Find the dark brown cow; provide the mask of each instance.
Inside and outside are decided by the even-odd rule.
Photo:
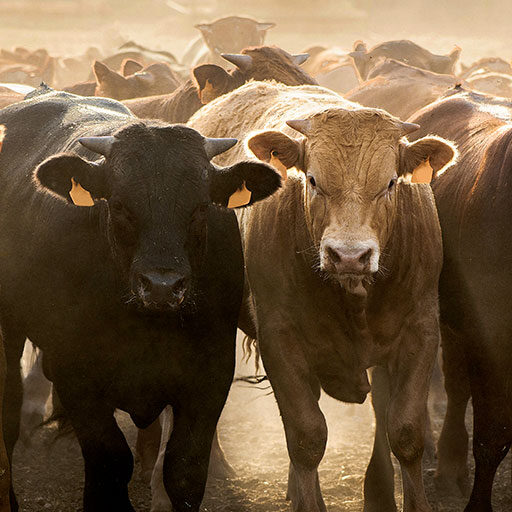
[[[9,496],[10,480],[10,474],[9,463],[5,447],[3,433],[3,429],[0,429],[0,512],[10,512]],[[0,426],[2,423],[2,417],[3,401],[6,373],[6,362],[2,336],[0,335]],[[0,124],[0,152],[2,148],[2,144],[5,132],[4,126]]]
[[[436,73],[453,74],[455,65],[459,57],[461,50],[458,46],[447,55],[436,55],[409,40],[395,40],[378,44],[368,51],[365,44],[359,41],[355,43],[354,51],[349,54],[354,60],[356,66],[363,80],[366,80],[371,69],[382,59],[389,58],[404,62],[409,65],[432,71]]]
[[[327,435],[326,423],[318,404],[321,389],[338,400],[362,403],[370,389],[366,369],[381,365],[390,380],[389,394],[384,393],[382,408],[387,409],[386,431],[392,448],[401,465],[404,488],[404,511],[430,511],[424,492],[421,471],[428,387],[439,340],[437,284],[442,261],[441,236],[430,186],[397,180],[428,160],[438,172],[454,157],[454,149],[442,139],[425,137],[412,144],[402,137],[418,126],[402,122],[381,110],[364,108],[322,88],[312,86],[290,87],[278,84],[252,82],[210,103],[192,117],[188,124],[216,137],[229,130],[246,137],[246,144],[224,159],[234,159],[249,148],[259,159],[272,163],[286,177],[288,169],[295,169],[279,194],[239,216],[248,280],[261,355],[281,411],[291,461],[288,492],[295,512],[325,512],[317,471],[324,452]],[[395,511],[393,480],[387,480],[371,458],[365,491],[365,511]]]
[[[512,261],[509,254],[512,244],[511,170],[512,166],[512,102],[503,99],[458,89],[416,114],[413,119],[422,125],[418,135],[434,133],[453,139],[459,144],[460,156],[458,164],[434,180],[433,187],[443,232],[444,262],[440,285],[443,356],[443,365],[448,402],[446,416],[438,447],[439,460],[436,481],[440,489],[451,494],[468,491],[467,451],[468,441],[464,420],[468,399],[472,396],[474,416],[473,453],[476,465],[475,478],[466,512],[492,511],[491,496],[494,476],[498,466],[507,453],[512,443],[512,305],[510,298],[512,287]]]
[[[289,85],[316,84],[315,80],[298,66],[307,58],[307,54],[291,55],[279,48],[270,46],[263,46],[251,48],[245,48],[240,55],[223,55],[227,62],[236,65],[235,69],[228,72],[219,66],[208,64],[196,67],[193,71],[193,79],[189,80],[173,93],[169,95],[128,100],[123,102],[136,116],[143,118],[152,118],[165,120],[172,123],[184,123],[200,108],[217,97],[230,92],[250,80],[273,80]]]

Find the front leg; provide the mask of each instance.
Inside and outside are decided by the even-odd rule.
[[[72,381],[62,382],[56,377],[54,384],[64,408],[69,416],[81,448],[84,460],[85,472],[85,480],[83,500],[83,512],[134,512],[128,496],[128,484],[133,471],[133,458],[129,447],[115,420],[112,408],[106,407],[102,401],[85,388],[75,389],[72,385]]]
[[[286,436],[288,450],[291,462],[289,475],[288,492],[294,512],[325,512],[326,508],[321,494],[318,475],[318,466],[324,454],[327,438],[327,428],[325,419],[318,405],[319,392],[317,379],[312,373],[304,355],[297,336],[292,327],[281,319],[276,322],[264,322],[259,331],[259,342],[263,363],[274,391],[281,414]]]
[[[391,380],[391,395],[388,413],[388,436],[391,448],[401,465],[404,497],[403,512],[430,512],[431,508],[426,499],[422,474],[422,457],[424,448],[427,419],[427,400],[431,376],[440,338],[437,308],[434,300],[423,307],[418,307],[417,312],[402,329],[397,352],[391,366],[390,376]]]

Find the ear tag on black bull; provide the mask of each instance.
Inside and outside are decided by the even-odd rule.
[[[89,207],[94,205],[94,202],[89,192],[84,189],[80,184],[75,182],[73,178],[71,178],[72,184],[72,188],[69,193],[71,198],[73,202],[76,206],[80,206]]]
[[[235,208],[243,206],[248,204],[251,200],[252,192],[246,188],[245,181],[244,181],[241,188],[231,195],[228,204],[228,208]]]

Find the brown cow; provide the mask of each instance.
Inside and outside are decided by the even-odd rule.
[[[172,94],[124,101],[124,103],[137,117],[161,119],[171,123],[185,123],[203,105],[223,94],[230,92],[250,80],[273,80],[290,85],[316,84],[315,80],[298,66],[304,61],[305,54],[292,56],[280,48],[269,46],[246,48],[239,55],[224,55],[224,59],[237,67],[233,70],[228,72],[219,66],[206,64],[196,67],[193,71],[193,78],[184,84]]]
[[[133,74],[130,73],[135,69],[131,60],[124,61],[123,69],[121,73],[117,73],[99,61],[95,61],[93,68],[96,79],[96,84],[95,95],[121,100],[131,98],[161,94],[171,93],[179,87],[181,82],[179,78],[166,63],[155,63],[141,69]]]
[[[437,284],[442,261],[441,236],[432,194],[429,185],[407,183],[400,178],[428,160],[436,173],[453,160],[455,150],[443,139],[427,137],[410,144],[403,136],[419,127],[395,119],[382,110],[364,108],[322,88],[309,86],[293,87],[255,81],[210,103],[192,117],[188,124],[216,137],[228,130],[246,138],[246,147],[262,160],[272,163],[286,177],[289,168],[294,170],[277,196],[239,216],[259,349],[281,411],[291,461],[288,491],[295,512],[325,512],[317,471],[324,452],[327,435],[326,423],[318,404],[321,389],[338,400],[362,403],[370,389],[366,369],[381,365],[391,381],[387,402],[387,436],[402,468],[405,511],[430,511],[424,492],[421,469],[429,381],[439,342]],[[377,468],[369,466],[365,491],[365,511],[395,510],[392,482],[383,479]],[[242,150],[235,150],[223,160],[235,159]]]
[[[492,72],[476,74],[469,77],[466,81],[471,88],[477,91],[507,98],[512,98],[512,75],[504,73]]]
[[[420,111],[413,118],[422,125],[419,134],[434,133],[451,138],[458,143],[460,152],[459,163],[432,182],[443,234],[444,264],[440,282],[440,295],[445,386],[448,397],[446,416],[438,446],[438,465],[436,481],[440,489],[450,494],[466,493],[468,486],[467,452],[469,444],[464,422],[467,401],[472,397],[474,417],[473,452],[476,466],[474,484],[466,512],[492,511],[491,497],[494,474],[512,444],[512,311],[510,297],[512,286],[512,261],[510,257],[512,234],[510,227],[512,221],[510,172],[512,168],[512,101],[471,92],[458,88],[442,99]]]
[[[475,62],[469,66],[465,66],[461,62],[461,70],[460,77],[466,79],[472,76],[484,73],[493,72],[499,73],[512,74],[512,67],[510,63],[498,57],[485,57]]]
[[[395,40],[378,44],[368,51],[365,44],[359,41],[355,43],[354,51],[350,53],[363,80],[366,80],[371,69],[382,59],[391,58],[413,66],[432,71],[436,73],[449,74],[453,74],[455,65],[459,57],[461,50],[458,46],[447,55],[436,55],[409,40]]]
[[[9,496],[10,482],[10,472],[7,454],[4,443],[3,432],[3,427],[0,431],[0,512],[10,512]],[[2,411],[4,390],[6,371],[6,363],[2,336],[0,335],[0,426],[2,423]],[[0,125],[0,150],[1,152],[5,131],[4,126]]]
[[[345,94],[345,98],[368,107],[381,108],[402,119],[406,119],[416,111],[434,101],[442,95],[449,89],[454,87],[461,80],[453,76],[436,73],[408,65],[392,59],[388,59],[378,64],[371,72],[367,80],[354,89]]]
[[[274,27],[276,23],[263,23],[247,17],[231,16],[218,19],[210,23],[202,23],[194,26],[201,32],[201,36],[191,42],[186,50],[182,59],[183,64],[192,67],[206,63],[211,63],[226,68],[226,63],[220,56],[224,53],[231,54],[238,53],[244,48],[263,45],[267,30]]]

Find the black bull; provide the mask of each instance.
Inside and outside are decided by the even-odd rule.
[[[98,98],[86,98],[42,89],[25,101],[0,111],[0,123],[6,126],[7,134],[0,160],[0,319],[5,341],[8,366],[4,426],[9,457],[18,436],[21,395],[19,361],[26,336],[45,352],[45,374],[52,380],[78,438],[85,462],[84,511],[133,511],[126,488],[133,469],[132,454],[114,418],[115,408],[128,412],[138,427],[148,427],[168,403],[174,408],[175,426],[167,448],[164,471],[166,488],[176,511],[198,511],[205,487],[211,441],[232,380],[234,368],[235,335],[243,287],[243,257],[235,215],[225,208],[231,195],[245,182],[255,202],[279,188],[280,177],[267,165],[244,162],[223,169],[210,164],[210,157],[229,148],[235,141],[206,139],[187,127],[135,119],[119,102]],[[95,202],[91,208],[75,206],[70,197],[71,178],[89,191]],[[14,494],[10,493],[13,510],[17,510]]]

